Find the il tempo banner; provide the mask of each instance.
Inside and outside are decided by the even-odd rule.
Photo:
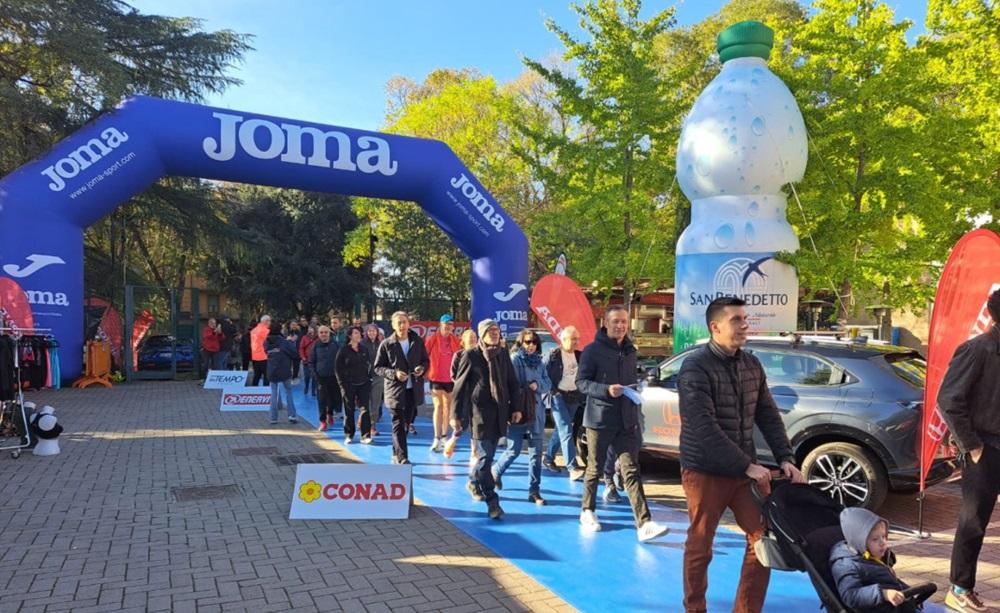
[[[249,375],[249,371],[209,370],[202,389],[216,389],[237,388],[246,386]],[[235,391],[245,391],[236,389]]]
[[[242,387],[236,388],[224,389],[220,403],[220,411],[266,411],[270,409],[271,395],[271,391],[269,387]]]
[[[407,519],[412,498],[412,465],[332,464],[299,464],[297,470],[290,511],[288,519],[340,519],[344,520]]]

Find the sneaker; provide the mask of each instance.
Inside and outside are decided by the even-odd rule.
[[[407,459],[409,458],[401,458],[398,462],[398,464],[404,465],[408,465],[412,463]]]
[[[471,481],[466,481],[466,489],[474,501],[481,502],[485,499],[482,494],[476,485]]]
[[[969,611],[983,612],[990,610],[984,604],[974,590],[969,590],[961,594],[957,594],[954,587],[948,591],[945,600],[945,605],[953,610],[962,612]]]
[[[572,481],[582,481],[585,475],[585,471],[583,469],[575,468],[569,471],[569,479]]]
[[[318,431],[325,431],[327,427],[326,421],[322,419],[319,423]]]
[[[618,491],[613,485],[606,485],[603,494],[603,500],[607,503],[615,504],[619,503],[623,500]]]
[[[669,532],[669,528],[654,521],[651,520],[646,522],[637,529],[638,539],[641,542],[647,542],[657,538],[666,534]]]
[[[499,503],[498,499],[494,498],[488,505],[488,514],[491,519],[495,520],[499,520],[504,516],[504,512]]]
[[[438,452],[442,451],[442,446],[441,442],[439,438],[434,438],[434,439],[429,449],[433,452]]]
[[[415,427],[411,422],[408,427],[408,434],[416,436],[418,434],[416,429]]]
[[[562,472],[562,468],[555,464],[553,460],[548,458],[543,458],[542,465],[547,469],[553,472],[558,473]]]
[[[295,424],[299,422],[298,421],[297,417],[293,416],[292,416],[288,418],[289,423]]]
[[[589,532],[597,532],[601,530],[601,526],[594,511],[590,510],[583,510],[580,516],[580,524],[583,529]]]
[[[528,497],[528,501],[534,503],[539,506],[545,506],[547,503],[545,499],[538,493],[530,493]]]
[[[362,444],[372,444],[373,440],[370,436],[364,436],[360,439]]]
[[[351,436],[347,436],[346,438],[345,436],[344,443],[345,445],[349,445],[353,443],[353,437]]]
[[[458,436],[452,435],[443,446],[443,452],[444,456],[448,458],[452,458],[454,454],[458,439]]]

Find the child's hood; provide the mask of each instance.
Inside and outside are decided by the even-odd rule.
[[[876,514],[866,509],[858,507],[851,507],[843,510],[840,515],[840,524],[847,544],[859,554],[864,553],[867,549],[867,540],[870,533],[877,523],[886,521]]]

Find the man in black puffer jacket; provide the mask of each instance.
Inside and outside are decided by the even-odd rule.
[[[754,425],[758,426],[785,474],[795,482],[805,482],[794,464],[795,460],[781,417],[767,386],[766,377],[759,360],[740,349],[746,343],[749,326],[744,301],[730,296],[712,301],[706,310],[706,320],[713,338],[684,361],[678,379],[681,426],[680,446],[683,488],[687,498],[690,523],[684,552],[684,606],[687,613],[706,611],[707,569],[712,556],[712,545],[717,525],[726,508],[732,509],[738,526],[747,534],[748,543],[733,611],[741,613],[761,612],[769,580],[769,570],[757,562],[752,544],[763,534],[762,514],[751,496],[750,485],[752,479],[765,491],[769,488],[770,471],[757,463],[753,434]]]
[[[586,428],[588,455],[580,520],[583,530],[598,531],[602,528],[595,515],[597,483],[609,448],[613,449],[619,461],[640,541],[646,542],[665,534],[669,529],[652,520],[645,497],[639,473],[637,453],[640,435],[639,406],[626,393],[626,387],[635,386],[637,378],[637,350],[627,335],[629,317],[622,305],[610,305],[605,314],[605,327],[600,330],[595,339],[582,353],[575,386],[586,396],[583,424]]]

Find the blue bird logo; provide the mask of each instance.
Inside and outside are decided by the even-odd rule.
[[[745,272],[742,278],[742,285],[744,287],[751,274],[756,273],[760,275],[761,277],[766,278],[767,274],[763,272],[760,268],[761,265],[772,258],[772,256],[767,256],[756,261],[749,263]]]

